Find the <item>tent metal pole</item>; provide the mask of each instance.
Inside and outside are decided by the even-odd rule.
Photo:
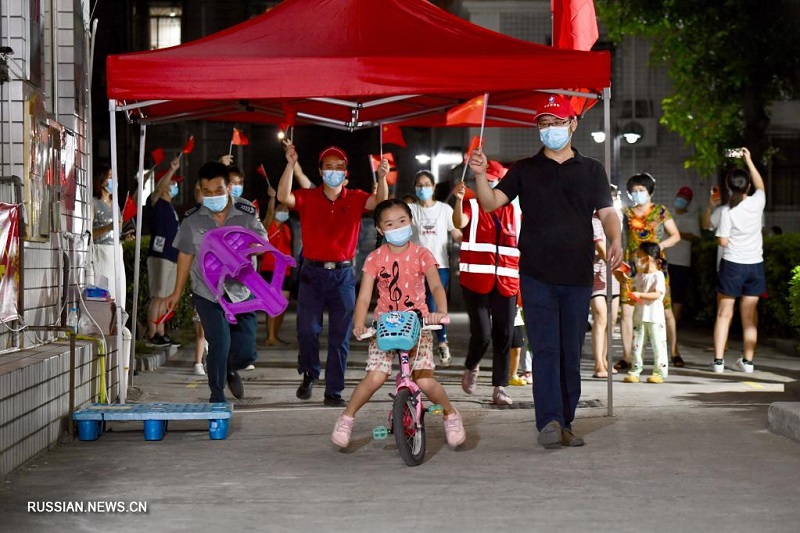
[[[120,212],[118,196],[120,190],[117,157],[116,104],[116,100],[110,99],[109,104],[112,183],[113,187],[112,200],[112,226],[114,254],[114,265],[115,273],[124,267],[120,242]],[[126,384],[127,378],[124,356],[128,354],[122,354],[123,329],[124,325],[123,316],[125,312],[124,308],[119,306],[121,299],[122,291],[126,289],[122,285],[121,276],[115,274],[113,282],[115,286],[116,310],[115,314],[116,322],[116,333],[117,369],[119,393],[119,403],[124,404],[126,400],[127,390]]]
[[[139,162],[137,193],[136,201],[137,207],[135,236],[134,271],[132,302],[131,349],[129,355],[131,363],[128,376],[129,384],[133,384],[136,364],[135,363],[135,344],[137,336],[138,314],[138,302],[140,275],[141,243],[143,186],[144,176],[144,163],[146,139],[146,125],[140,124],[140,139]]]
[[[614,318],[612,315],[613,301],[612,288],[612,272],[610,268],[607,268],[606,277],[607,325],[606,331],[607,353],[607,416],[613,416],[613,346],[612,348]],[[611,145],[613,141],[611,134],[611,128],[610,105],[611,91],[610,87],[605,87],[603,91],[604,120],[603,124],[606,140],[604,144],[604,153],[605,165],[610,184],[611,182]]]

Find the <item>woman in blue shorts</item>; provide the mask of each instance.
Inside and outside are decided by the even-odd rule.
[[[714,330],[714,360],[710,368],[717,373],[724,372],[724,353],[736,298],[740,298],[740,310],[743,332],[743,354],[736,362],[735,369],[748,373],[753,373],[753,361],[757,340],[757,307],[759,298],[767,290],[764,269],[762,243],[762,223],[765,204],[765,188],[763,179],[753,163],[748,148],[741,148],[739,152],[744,159],[748,170],[736,168],[727,175],[727,182],[731,195],[728,205],[722,206],[720,222],[716,234],[723,251],[719,268],[717,289],[718,297],[717,315]]]

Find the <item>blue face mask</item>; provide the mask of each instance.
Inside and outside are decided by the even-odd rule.
[[[648,203],[650,199],[649,194],[645,191],[636,191],[629,194],[631,199],[634,203],[634,205],[643,205]]]
[[[243,185],[238,185],[232,184],[231,187],[231,195],[234,199],[238,198],[242,195],[243,191]]]
[[[229,196],[226,194],[219,196],[203,196],[202,203],[208,209],[215,213],[219,213],[224,210],[227,205]]]
[[[490,188],[494,189],[499,183],[499,180],[494,180],[496,181],[489,181],[488,183],[490,187]]]
[[[433,194],[433,187],[422,186],[424,187],[415,187],[416,196],[422,201],[426,201],[432,198]]]
[[[412,235],[412,231],[411,224],[403,227],[391,230],[385,231],[384,236],[387,242],[395,246],[403,246],[409,241]]]
[[[112,180],[108,180],[105,187],[108,193],[113,195],[114,192],[113,187],[113,182]]]
[[[179,189],[178,184],[173,182],[170,186],[169,193],[171,198],[173,198],[178,195]]]
[[[682,197],[677,197],[675,200],[674,204],[676,208],[677,209],[682,210],[687,208],[689,203],[688,200]]]
[[[277,211],[274,216],[277,221],[282,222],[286,222],[289,218],[289,212],[287,211]]]
[[[555,151],[561,150],[563,148],[568,144],[571,134],[569,125],[560,127],[554,126],[539,130],[541,142],[549,149]]]
[[[344,182],[346,176],[346,172],[341,170],[323,170],[322,175],[323,182],[327,185],[332,188],[336,188]]]

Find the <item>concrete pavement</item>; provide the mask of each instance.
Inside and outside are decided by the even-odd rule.
[[[172,423],[163,442],[144,442],[140,423],[116,423],[96,442],[67,442],[6,478],[0,491],[2,531],[45,531],[57,526],[67,531],[173,531],[225,529],[229,531],[408,531],[564,530],[569,531],[797,531],[800,523],[800,444],[767,431],[767,408],[772,402],[788,400],[783,385],[800,377],[800,360],[765,346],[759,347],[754,375],[728,371],[720,376],[701,369],[712,357],[703,348],[710,344],[709,331],[685,331],[680,340],[686,369],[673,369],[666,384],[625,384],[615,375],[613,417],[606,417],[606,381],[591,378],[591,350],[585,350],[582,405],[574,428],[587,439],[586,447],[549,451],[537,446],[530,387],[508,388],[518,408],[492,409],[489,371],[482,372],[477,393],[468,397],[459,387],[467,335],[465,315],[457,315],[449,331],[455,366],[436,372],[464,418],[469,439],[457,452],[445,446],[441,417],[428,416],[428,450],[424,464],[414,469],[404,466],[391,441],[372,441],[371,427],[385,423],[389,388],[382,389],[358,415],[351,446],[343,453],[330,444],[330,433],[341,410],[322,407],[321,386],[308,403],[293,396],[300,379],[294,368],[296,347],[262,349],[256,371],[244,373],[247,398],[237,406],[228,440],[210,442],[202,422]],[[187,347],[157,372],[139,374],[135,382],[141,401],[199,402],[209,396],[205,382],[191,374],[191,347]],[[147,513],[27,513],[28,502],[98,501],[147,502]],[[354,342],[345,398],[363,373],[364,345]],[[732,340],[727,363],[731,368],[741,345]],[[293,328],[292,317],[287,317],[285,338]]]

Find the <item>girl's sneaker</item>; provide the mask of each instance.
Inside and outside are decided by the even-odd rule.
[[[629,374],[627,375],[626,375],[623,381],[626,383],[640,383],[640,380],[638,376]]]
[[[206,374],[202,363],[195,363],[193,369],[194,375],[201,376],[205,376]]]
[[[523,378],[528,384],[532,385],[533,383],[533,376],[532,372],[525,372]]]
[[[664,380],[662,376],[655,374],[650,376],[646,379],[647,383],[652,383],[659,384],[664,382]]]
[[[349,444],[354,422],[354,418],[342,414],[337,421],[332,436],[332,440],[335,445],[341,448],[346,448]]]
[[[444,416],[444,425],[447,444],[454,448],[464,443],[466,436],[462,420],[460,414],[456,411],[455,413]]]

